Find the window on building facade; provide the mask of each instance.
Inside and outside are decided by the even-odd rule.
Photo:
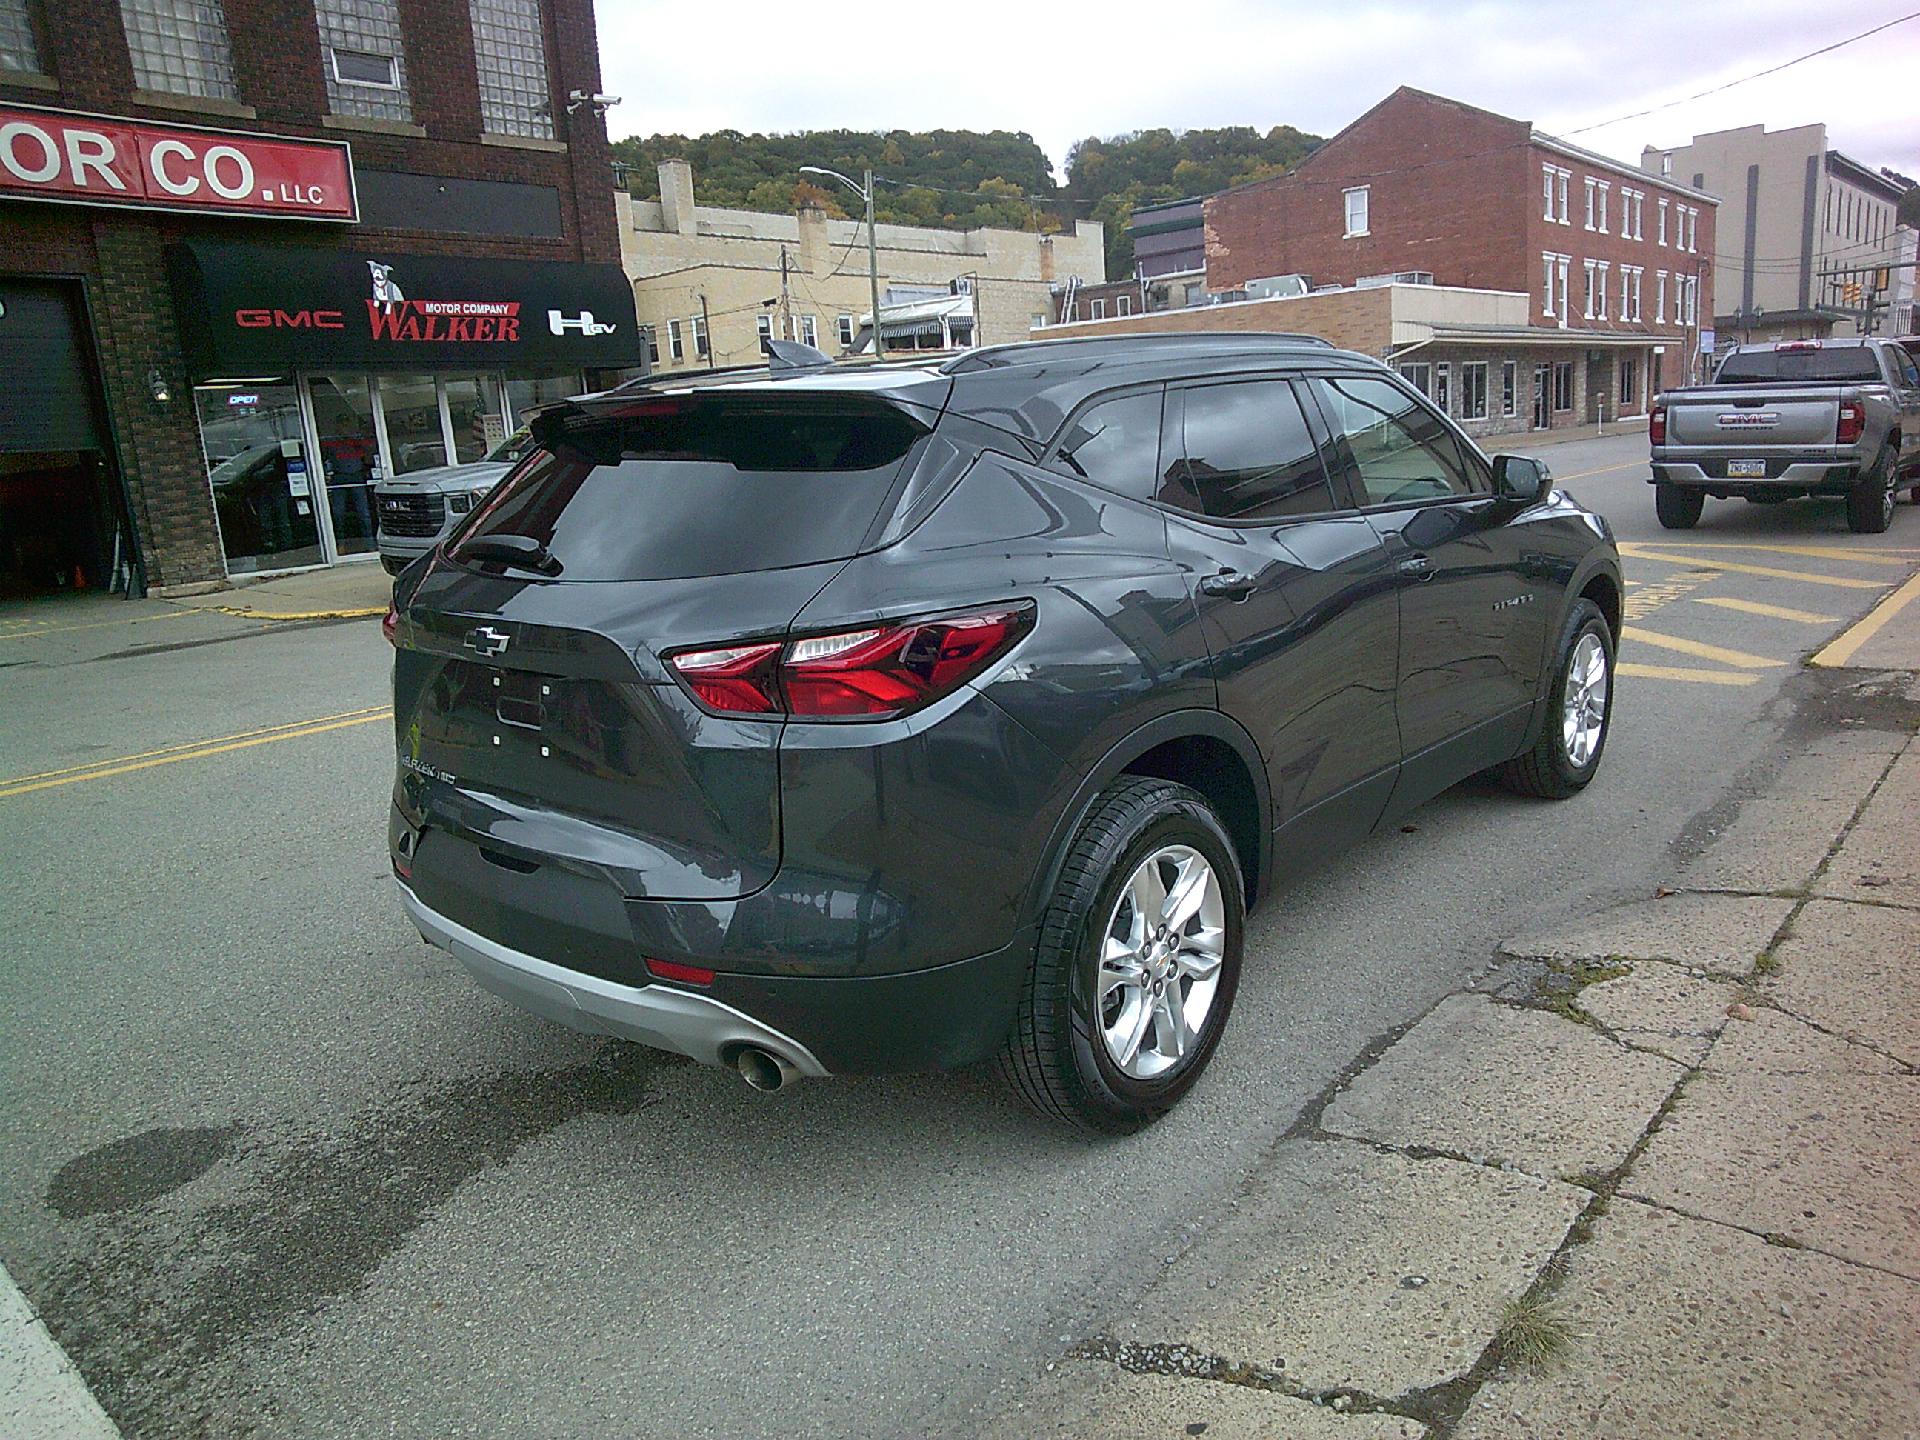
[[[1598,213],[1597,202],[1598,180],[1593,177],[1585,177],[1585,230],[1592,231],[1597,229],[1596,218]]]
[[[1486,362],[1467,362],[1461,366],[1461,388],[1460,419],[1486,419],[1488,412],[1488,379],[1489,367]]]
[[[489,134],[552,140],[554,128],[544,32],[538,0],[469,0],[479,87],[482,129]]]
[[[1451,365],[1447,363],[1440,363],[1433,368],[1434,387],[1431,393],[1431,397],[1438,408],[1444,413],[1451,414]]]
[[[315,10],[323,52],[329,107],[335,115],[349,115],[407,123],[412,119],[396,0],[316,0]]]
[[[1090,301],[1090,318],[1096,320],[1105,319],[1105,300],[1096,298]]]
[[[1597,262],[1588,258],[1584,261],[1585,279],[1585,300],[1583,314],[1585,319],[1594,319],[1596,314],[1596,306]]]
[[[1572,361],[1556,362],[1553,368],[1553,388],[1552,403],[1554,411],[1569,411],[1573,409],[1574,369]]]
[[[695,357],[706,360],[710,355],[709,339],[706,319],[702,316],[693,316],[690,320]]]
[[[649,362],[654,365],[658,365],[660,361],[660,353],[656,328],[652,325],[643,325],[640,330],[648,354]]]
[[[232,101],[238,100],[228,29],[220,0],[119,0],[136,86],[152,91]]]
[[[1661,246],[1666,246],[1668,242],[1668,222],[1669,200],[1663,197],[1658,200],[1657,209],[1657,243]]]
[[[1543,183],[1543,219],[1548,222],[1555,221],[1555,200],[1557,167],[1550,165],[1542,165]]]
[[[28,0],[0,0],[0,71],[40,73],[42,69],[38,45]]]
[[[1623,358],[1619,363],[1619,373],[1618,390],[1619,412],[1624,412],[1630,408],[1637,408],[1638,397],[1637,386],[1637,368],[1634,358]]]
[[[1343,190],[1345,229],[1346,237],[1364,236],[1369,233],[1370,215],[1370,187],[1364,186]]]
[[[1123,293],[1116,297],[1116,316],[1122,316],[1131,315],[1131,296]]]
[[[1595,287],[1598,308],[1596,318],[1602,321],[1609,320],[1609,286],[1611,267],[1610,262],[1602,261],[1597,264],[1597,283]]]
[[[1038,329],[1046,327],[1049,323],[1047,314],[1040,312],[1035,312],[1030,315],[1030,329]],[[843,346],[851,346],[851,332],[850,328],[845,333],[847,338],[843,340]],[[850,317],[840,317],[850,327],[851,322]]]
[[[1570,211],[1569,194],[1572,172],[1564,167],[1557,170],[1557,224],[1570,225]]]
[[[844,350],[851,349],[854,337],[854,322],[851,314],[843,313],[836,316],[836,327],[839,346]],[[1036,315],[1032,317],[1034,328],[1038,328],[1046,323],[1046,316]]]
[[[1635,266],[1631,272],[1631,288],[1630,293],[1631,311],[1630,316],[1623,316],[1638,324],[1644,321],[1643,304],[1643,283],[1644,267]]]
[[[1601,181],[1598,185],[1598,232],[1604,234],[1609,232],[1609,198],[1611,190],[1611,182]]]
[[[669,354],[672,361],[677,363],[685,359],[685,352],[682,322],[677,319],[668,321]]]
[[[796,339],[801,343],[818,349],[817,342],[818,338],[816,317],[811,314],[803,314],[796,317]]]
[[[770,314],[763,312],[755,316],[759,352],[763,357],[770,356],[772,352],[771,343],[773,339],[773,319]]]
[[[1399,371],[1403,378],[1423,395],[1431,395],[1431,365],[1423,362],[1410,362],[1399,366]]]
[[[1511,417],[1517,414],[1517,361],[1507,360],[1502,363],[1502,401],[1501,412],[1503,416]]]
[[[1666,324],[1668,272],[1663,269],[1656,271],[1656,324]]]

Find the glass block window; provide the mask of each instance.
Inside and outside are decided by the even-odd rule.
[[[137,86],[145,89],[179,95],[238,100],[229,37],[221,0],[119,0]]]
[[[28,9],[29,0],[0,0],[0,71],[39,72],[41,68],[34,27]]]
[[[469,0],[476,58],[483,129],[486,133],[544,139],[555,138],[542,19],[538,0]]]
[[[398,11],[396,0],[315,0],[330,110],[335,114],[404,122],[412,121]]]

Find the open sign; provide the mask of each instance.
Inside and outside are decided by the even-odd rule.
[[[276,137],[24,107],[0,106],[0,195],[10,198],[352,222],[358,218],[350,151],[345,143]]]

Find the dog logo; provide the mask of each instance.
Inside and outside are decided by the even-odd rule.
[[[396,306],[405,302],[406,297],[398,283],[392,279],[392,266],[375,261],[367,261],[371,275],[372,297],[374,302],[390,314]]]

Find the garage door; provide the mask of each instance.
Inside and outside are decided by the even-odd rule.
[[[7,403],[0,406],[0,452],[84,451],[105,448],[98,427],[75,287],[57,282],[0,278],[0,376],[6,376]]]

